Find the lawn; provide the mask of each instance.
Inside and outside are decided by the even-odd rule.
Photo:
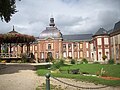
[[[120,78],[120,65],[111,65],[107,64],[109,65],[97,64],[79,64],[77,65],[67,65],[60,67],[60,70],[63,72],[59,73],[52,73],[51,72],[52,76],[56,77],[69,78],[78,80],[83,81],[93,82],[93,83],[97,84],[101,84],[111,86],[120,86],[120,80],[105,80],[97,77],[89,76],[85,76],[78,74],[68,74],[67,71],[70,70],[75,69],[79,69],[81,73],[82,72],[87,72],[87,73],[95,75],[98,71],[99,73],[102,68],[107,72],[107,76],[118,77]],[[48,64],[47,66],[37,66],[37,74],[41,76],[45,76],[46,73],[50,72],[50,70],[48,70],[48,66],[49,68]]]

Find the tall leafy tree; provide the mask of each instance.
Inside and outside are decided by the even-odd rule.
[[[8,23],[11,19],[12,15],[16,13],[17,12],[16,7],[16,3],[15,5],[16,1],[17,0],[0,0],[0,17],[3,22],[3,20],[6,21]],[[21,0],[19,0],[19,1],[20,1]]]

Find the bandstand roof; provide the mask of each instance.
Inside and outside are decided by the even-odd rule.
[[[13,29],[13,30],[9,32],[4,34],[0,34],[0,43],[27,43],[34,42],[35,41],[35,37],[33,36],[28,35],[24,34],[21,34],[14,30],[14,26]]]

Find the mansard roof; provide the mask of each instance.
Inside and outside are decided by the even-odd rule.
[[[110,36],[114,36],[115,35],[120,34],[120,21],[116,23],[115,23],[113,31],[110,33]]]
[[[104,28],[100,28],[94,35],[95,36],[104,35],[108,35],[107,29],[106,31]]]
[[[76,34],[72,35],[63,35],[63,41],[88,41],[92,39],[93,34]]]
[[[116,23],[115,22],[114,30],[112,31],[120,30],[120,21]]]

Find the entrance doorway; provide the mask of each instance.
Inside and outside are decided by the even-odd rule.
[[[47,55],[47,61],[52,61],[53,59],[52,52],[48,52]]]

